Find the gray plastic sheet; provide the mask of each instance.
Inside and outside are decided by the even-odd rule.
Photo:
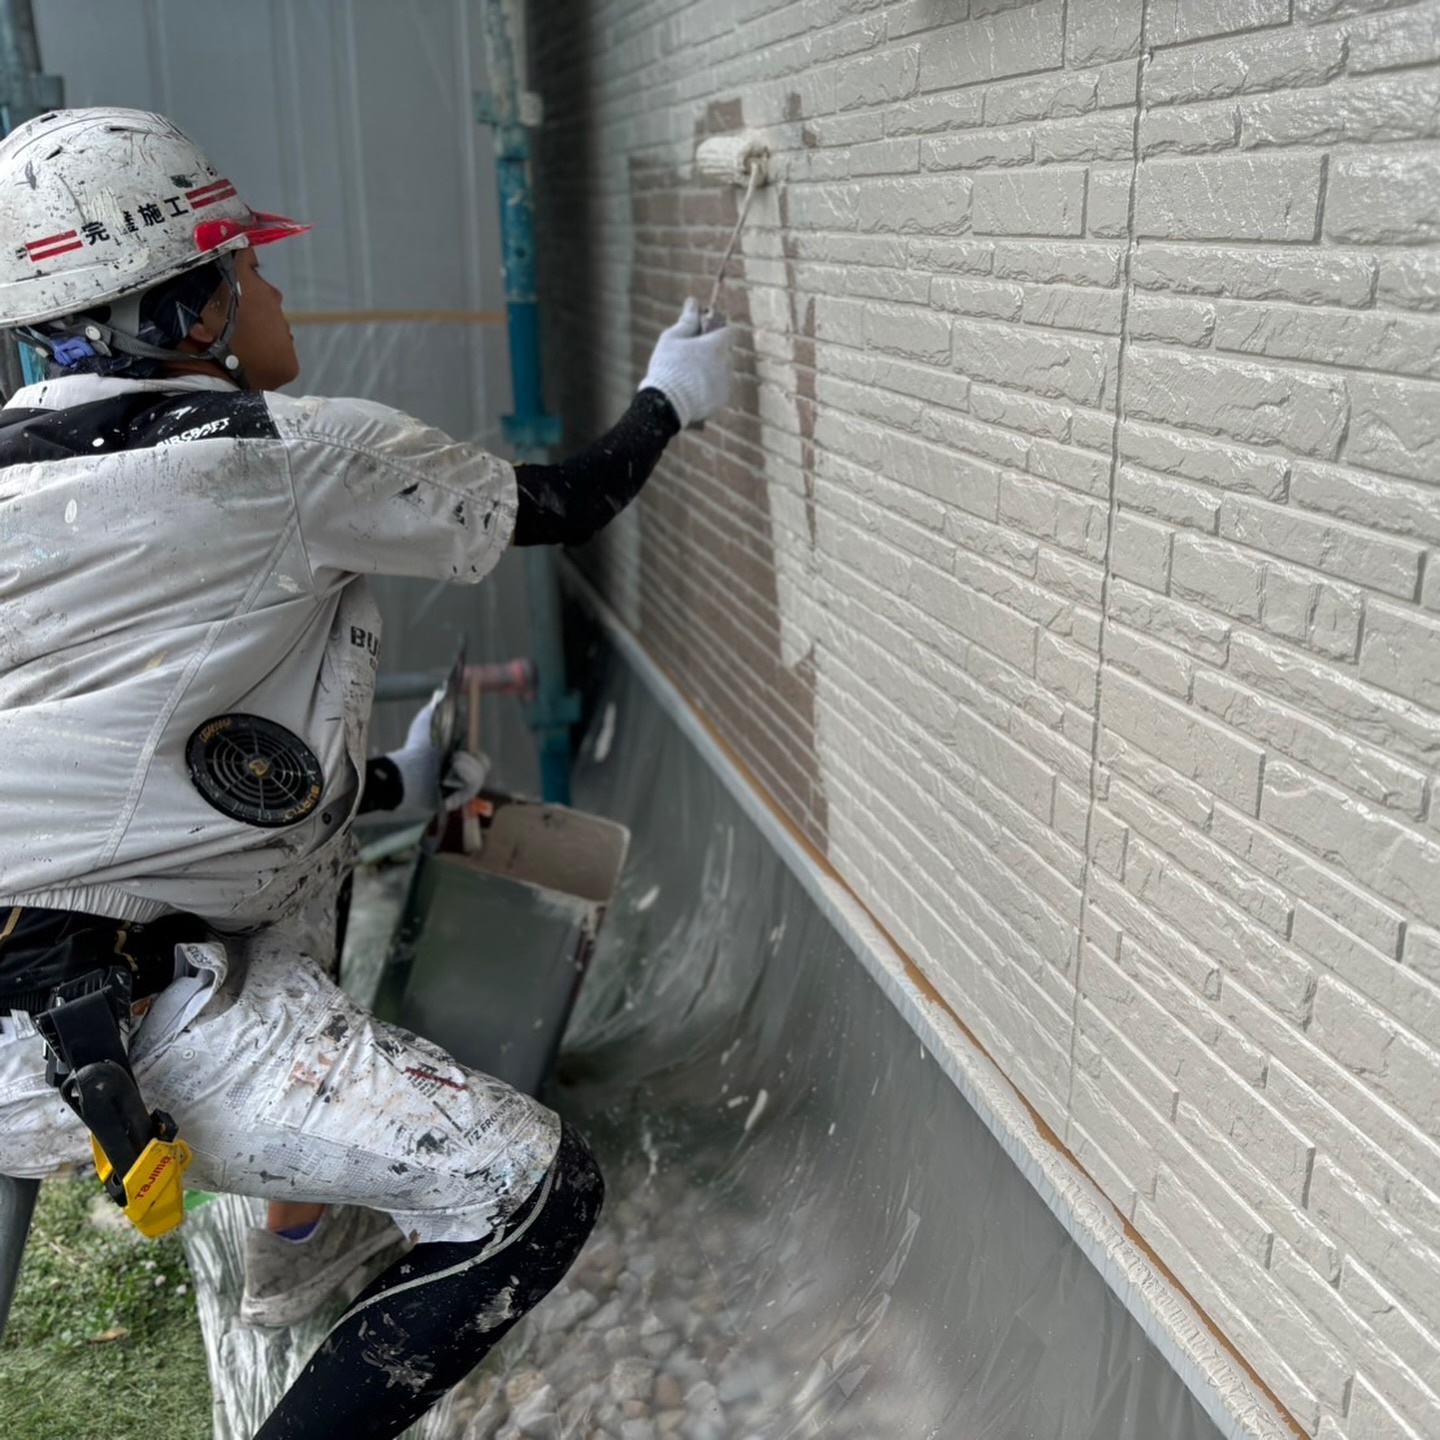
[[[614,1439],[761,1440],[817,1436],[874,1440],[1214,1440],[1220,1432],[863,966],[637,676],[615,659],[577,770],[577,804],[631,827],[632,853],[568,1034],[553,1102],[591,1138],[607,1174],[609,1200],[599,1229],[568,1279],[451,1399],[410,1433],[425,1440]],[[234,1255],[249,1203],[227,1198],[203,1209],[187,1227],[215,1369],[218,1438],[247,1436],[323,1334],[322,1322],[277,1336],[236,1331]],[[362,875],[348,963],[357,986],[382,950],[406,884],[403,866]]]

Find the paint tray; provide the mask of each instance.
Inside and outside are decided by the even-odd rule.
[[[460,852],[460,825],[452,825],[437,851],[421,853],[376,999],[376,1013],[444,1047],[462,1063],[504,1080],[525,1093],[536,1094],[552,1069],[569,1016],[592,954],[596,934],[617,886],[629,844],[629,832],[623,825],[561,806],[487,794],[489,814],[482,822],[482,846],[476,855]]]

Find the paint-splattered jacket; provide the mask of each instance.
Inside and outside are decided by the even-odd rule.
[[[218,377],[142,381],[75,376],[22,389],[0,414],[0,795],[0,905],[25,903],[143,921],[169,908],[193,911],[226,928],[254,926],[293,912],[338,862],[361,787],[380,628],[366,573],[474,582],[488,573],[512,538],[516,507],[515,473],[507,463],[378,404],[239,391]],[[260,717],[261,733],[238,746],[227,742],[252,722],[232,717]]]

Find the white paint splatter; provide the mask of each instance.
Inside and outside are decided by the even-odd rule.
[[[661,889],[658,885],[652,887],[635,902],[634,909],[638,912],[648,911],[657,901],[661,893]]]
[[[656,1145],[647,1122],[642,1125],[641,1138],[642,1149],[647,1158],[649,1166],[647,1176],[647,1182],[653,1181],[657,1173],[660,1158],[658,1149]]]
[[[748,1133],[758,1121],[763,1114],[768,1104],[768,1091],[762,1087],[757,1095],[754,1103],[744,1123],[744,1131]]]
[[[611,701],[606,707],[602,720],[601,729],[595,744],[594,757],[598,763],[602,763],[607,759],[613,744],[616,729],[617,705]]]
[[[78,504],[76,500],[72,498],[67,504],[64,513],[64,522],[67,524],[74,524],[78,515]]]
[[[513,1306],[515,1291],[514,1286],[507,1286],[498,1293],[491,1304],[480,1309],[474,1318],[474,1327],[482,1332],[491,1330],[512,1318],[515,1312]]]

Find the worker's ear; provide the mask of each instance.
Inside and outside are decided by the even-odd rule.
[[[206,317],[203,316],[190,327],[185,340],[180,348],[185,348],[191,341],[201,350],[208,349],[219,337],[222,332],[220,327],[208,323]]]
[[[193,342],[202,351],[207,349],[217,341],[223,333],[228,316],[231,291],[228,281],[222,283],[207,303],[197,319],[188,330],[186,339],[179,348],[188,348],[188,342]]]

